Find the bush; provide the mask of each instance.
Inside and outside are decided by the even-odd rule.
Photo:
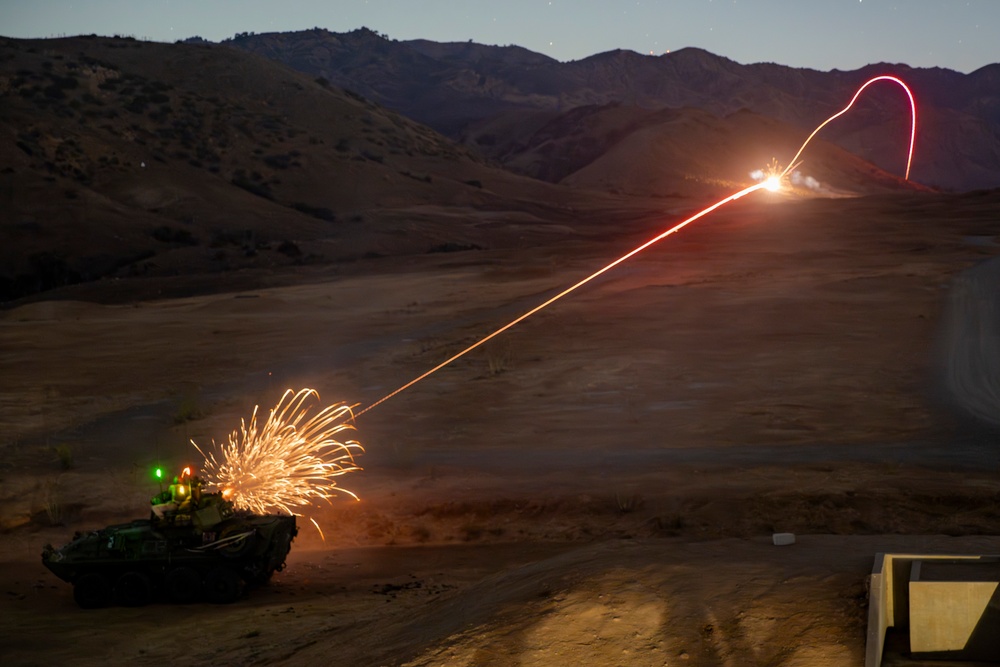
[[[266,165],[274,169],[287,169],[292,163],[292,158],[290,155],[282,154],[276,154],[272,155],[264,156],[263,160]]]
[[[152,230],[151,234],[153,238],[160,242],[191,246],[199,243],[197,238],[193,236],[189,230],[169,227],[170,226],[161,226]]]
[[[129,103],[125,105],[126,109],[134,113],[142,113],[144,112],[149,101],[144,95],[136,95]]]
[[[302,253],[299,247],[293,241],[285,240],[277,247],[276,251],[290,257],[300,257]]]
[[[56,85],[50,85],[43,90],[44,95],[50,99],[56,100],[60,100],[65,99],[66,96],[64,90],[60,87]]]
[[[231,180],[232,184],[245,190],[255,195],[269,200],[273,200],[273,194],[267,184],[257,184],[243,176],[234,176]]]
[[[206,414],[199,402],[197,394],[193,390],[188,390],[176,398],[177,402],[173,418],[174,424],[181,424],[203,418]]]
[[[79,82],[77,78],[73,76],[67,76],[63,77],[49,74],[49,77],[53,86],[66,90],[74,89],[79,86]]]
[[[59,467],[63,470],[68,470],[74,467],[73,449],[68,444],[62,444],[53,447],[53,452],[55,453]]]
[[[46,479],[42,485],[42,502],[45,518],[50,526],[55,526],[62,525],[64,521],[67,507],[64,504],[60,490],[59,479]]]
[[[429,174],[423,174],[421,175],[415,174],[409,171],[400,171],[399,173],[402,175],[424,183],[432,183],[433,179]]]
[[[427,252],[428,254],[435,253],[442,253],[457,252],[473,250],[480,250],[483,248],[476,244],[463,244],[452,242],[448,242],[431,247]]]
[[[28,259],[34,280],[37,281],[37,291],[44,291],[58,287],[77,283],[82,280],[80,274],[69,266],[68,262],[62,256],[49,252],[41,252],[30,255]]]
[[[301,202],[296,202],[291,205],[294,209],[311,216],[325,221],[332,222],[336,221],[336,216],[333,211],[325,207],[317,207]]]

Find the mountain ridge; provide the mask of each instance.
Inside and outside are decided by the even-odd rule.
[[[611,51],[564,63],[517,47],[459,43],[432,43],[427,40],[395,41],[366,28],[340,34],[323,30],[238,36],[223,43],[232,47],[263,54],[357,92],[460,141],[467,127],[515,110],[565,111],[579,106],[618,103],[651,109],[697,107],[725,117],[743,107],[801,128],[804,134],[845,106],[860,85],[875,75],[896,75],[908,82],[917,97],[918,119],[926,109],[926,122],[918,123],[918,157],[912,178],[927,185],[958,190],[994,187],[1000,184],[1000,65],[988,65],[968,75],[943,68],[913,68],[903,64],[872,64],[856,70],[817,70],[766,63],[742,64],[692,46],[655,57],[624,50]],[[898,170],[900,137],[908,140],[909,106],[901,90],[862,96],[853,114],[824,129],[825,138],[887,170]],[[308,60],[293,55],[305,52],[312,54]]]
[[[423,50],[484,63],[482,86],[473,70],[447,66],[407,46],[408,60],[400,61],[394,44],[366,33],[342,38],[317,30],[309,40],[288,34],[268,41],[272,55],[295,51],[302,61],[327,61],[331,50],[356,47],[351,40],[374,41],[380,52],[352,51],[355,70],[379,79],[389,68],[395,87],[379,85],[384,97],[413,89],[430,112],[479,115],[483,119],[452,138],[335,82],[256,52],[205,42],[170,44],[94,36],[45,40],[0,40],[0,293],[0,302],[59,292],[79,283],[111,281],[100,298],[116,300],[217,289],[222,279],[253,286],[303,265],[337,271],[383,257],[397,258],[441,251],[497,248],[589,233],[615,221],[647,219],[663,209],[680,210],[749,185],[751,172],[797,147],[802,130],[739,105],[728,115],[695,106],[651,109],[626,102],[576,104],[602,95],[568,86],[558,98],[544,92],[561,71],[521,50],[421,44]],[[920,189],[817,137],[805,173],[840,194],[874,194]],[[503,72],[522,73],[527,67],[488,59],[509,52],[538,76],[533,88]],[[615,56],[625,69],[647,63],[623,51]],[[885,132],[875,137],[898,152],[899,138]],[[479,100],[467,100],[469,86],[488,90]],[[694,50],[684,57],[691,61],[710,57]],[[442,90],[453,106],[440,108]],[[413,80],[400,80],[398,72],[412,72]]]

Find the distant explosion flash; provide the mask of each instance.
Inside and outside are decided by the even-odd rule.
[[[766,169],[756,169],[749,174],[752,180],[760,184],[766,189],[771,192],[776,192],[780,190],[782,185],[783,171],[779,164],[773,158],[771,163]]]
[[[916,110],[912,92],[899,78],[879,75],[863,84],[846,107],[823,122],[811,133],[784,169],[774,162],[767,168],[751,174],[756,183],[722,199],[678,223],[586,277],[385,396],[356,414],[344,402],[329,406],[308,418],[307,400],[320,398],[314,390],[286,391],[261,428],[257,426],[257,407],[248,422],[232,433],[227,444],[219,446],[207,455],[192,441],[205,458],[203,469],[205,481],[216,486],[240,508],[262,513],[274,508],[292,514],[320,499],[328,501],[338,491],[358,498],[352,493],[335,485],[333,478],[359,469],[354,460],[354,452],[363,452],[362,446],[353,440],[339,441],[334,436],[352,428],[355,419],[402,392],[651,246],[726,204],[762,189],[778,192],[785,181],[811,177],[796,176],[800,157],[809,143],[823,127],[849,110],[867,87],[878,81],[891,81],[903,87],[911,103],[911,131],[905,178],[909,180],[916,130]]]
[[[354,440],[337,440],[338,434],[355,429],[349,422],[353,417],[351,407],[342,403],[328,406],[309,417],[310,406],[306,402],[319,401],[319,394],[311,389],[302,389],[296,393],[289,389],[283,395],[262,426],[258,426],[256,406],[248,422],[242,421],[239,429],[233,431],[225,445],[213,444],[215,451],[205,453],[192,439],[191,443],[206,458],[202,468],[205,482],[216,486],[238,508],[262,514],[274,509],[293,514],[319,500],[328,500],[338,491],[358,499],[355,494],[336,485],[334,478],[361,469],[355,462],[354,455],[364,449]]]

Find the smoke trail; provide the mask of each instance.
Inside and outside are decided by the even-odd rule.
[[[790,175],[790,181],[794,186],[803,187],[818,192],[823,190],[820,182],[812,176],[807,175],[803,175],[800,171],[796,170]]]

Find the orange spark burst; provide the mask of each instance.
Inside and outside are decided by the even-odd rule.
[[[328,501],[335,492],[343,492],[357,499],[354,493],[337,486],[333,478],[361,469],[354,461],[354,453],[365,451],[357,441],[349,440],[341,441],[335,438],[341,432],[354,429],[352,408],[344,403],[326,406],[310,418],[307,402],[311,400],[319,401],[319,394],[313,389],[303,389],[297,392],[287,389],[262,426],[258,427],[256,405],[248,423],[241,419],[241,426],[230,435],[227,444],[218,445],[213,441],[214,452],[205,453],[192,439],[191,444],[206,458],[202,470],[206,482],[215,486],[239,508],[261,514],[275,509],[300,516],[298,511],[321,499]]]
[[[750,172],[750,177],[755,181],[761,184],[763,188],[771,192],[776,192],[781,190],[783,177],[788,170],[785,170],[778,164],[776,159],[772,159],[771,163],[764,169],[758,169]]]

